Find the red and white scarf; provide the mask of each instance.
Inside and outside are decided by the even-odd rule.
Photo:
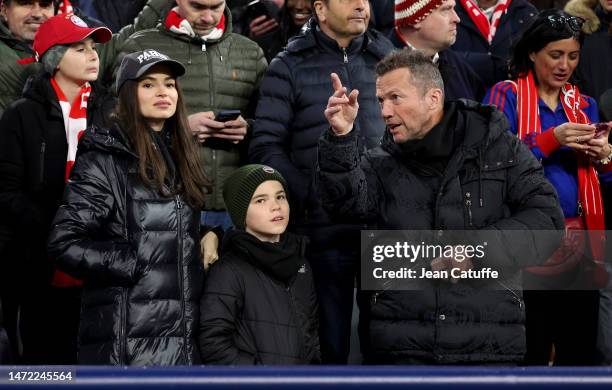
[[[506,12],[512,0],[500,0],[495,7],[490,21],[484,13],[475,2],[474,0],[460,0],[460,3],[467,12],[470,18],[474,23],[485,39],[491,44],[502,17]]]
[[[88,82],[82,87],[72,104],[68,100],[54,78],[51,78],[51,83],[56,94],[63,114],[66,136],[68,147],[67,161],[65,175],[65,179],[67,183],[76,157],[78,142],[80,138],[83,134],[87,126],[87,104],[91,91],[91,87]]]
[[[58,14],[68,13],[72,13],[74,12],[73,7],[70,1],[71,0],[64,0],[60,2],[58,6]]]
[[[174,7],[168,14],[166,18],[165,25],[168,30],[178,34],[186,35],[190,37],[196,37],[196,34],[188,21],[180,16],[178,12],[178,7]],[[226,27],[225,19],[225,15],[223,14],[218,24],[209,34],[199,37],[205,41],[218,39],[222,37]]]
[[[54,78],[51,78],[51,84],[57,96],[62,112],[65,128],[68,147],[67,160],[65,172],[65,180],[68,181],[70,173],[75,161],[79,139],[84,133],[87,126],[87,107],[88,99],[91,93],[91,86],[87,82],[82,88],[71,105]],[[53,278],[52,285],[56,287],[62,287],[81,286],[82,282],[73,278],[66,274],[56,270]]]
[[[575,152],[578,163],[578,180],[579,200],[583,208],[584,221],[589,234],[589,241],[593,258],[598,265],[603,265],[605,254],[605,225],[603,203],[599,180],[595,166],[586,154]],[[532,70],[526,76],[518,78],[517,87],[518,137],[522,140],[533,137],[542,132],[541,127],[538,102],[538,92]],[[566,83],[561,89],[561,103],[569,122],[587,124],[591,121],[581,108],[582,99],[578,88],[572,84]]]

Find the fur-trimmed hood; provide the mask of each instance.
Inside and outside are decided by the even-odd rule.
[[[571,15],[583,18],[585,21],[583,28],[584,33],[591,34],[599,30],[601,25],[600,16],[596,13],[596,9],[599,3],[598,0],[570,0],[563,10]]]

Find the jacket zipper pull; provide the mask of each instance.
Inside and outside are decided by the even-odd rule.
[[[472,212],[471,208],[472,204],[471,198],[471,194],[470,192],[466,192],[465,196],[466,196],[465,204],[466,204],[468,211],[468,220],[469,226],[472,226]]]
[[[202,52],[206,52],[207,50],[206,43],[204,42],[201,47]]]
[[[344,60],[345,65],[347,62],[348,64],[348,54],[347,56],[346,48],[342,48]]]
[[[182,209],[182,201],[181,203],[180,195],[177,195],[175,199],[176,199],[177,210],[178,209]]]
[[[44,179],[44,175],[45,157],[46,142],[43,141],[41,144],[39,160],[39,170],[40,168],[39,179],[40,183],[43,183]]]

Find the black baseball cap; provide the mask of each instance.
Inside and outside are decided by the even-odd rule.
[[[120,89],[127,80],[136,80],[142,76],[152,67],[158,64],[165,64],[170,68],[174,77],[179,77],[185,74],[185,67],[179,62],[171,59],[171,58],[164,54],[152,49],[146,49],[144,50],[128,54],[123,59],[119,67],[116,80],[116,93],[119,94]]]

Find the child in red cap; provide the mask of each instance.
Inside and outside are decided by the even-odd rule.
[[[53,262],[47,255],[46,244],[52,220],[62,197],[64,186],[76,157],[78,139],[88,125],[105,122],[97,88],[91,84],[98,78],[99,60],[95,45],[111,40],[111,31],[103,27],[91,28],[74,14],[61,14],[48,19],[38,30],[33,43],[37,61],[44,63],[44,72],[33,76],[26,85],[22,98],[13,103],[4,113],[0,122],[0,210],[13,233],[15,251],[7,256],[12,266],[11,276],[15,295],[20,297],[20,330],[23,352],[20,364],[76,364],[76,340],[80,302],[80,282],[54,271]]]

